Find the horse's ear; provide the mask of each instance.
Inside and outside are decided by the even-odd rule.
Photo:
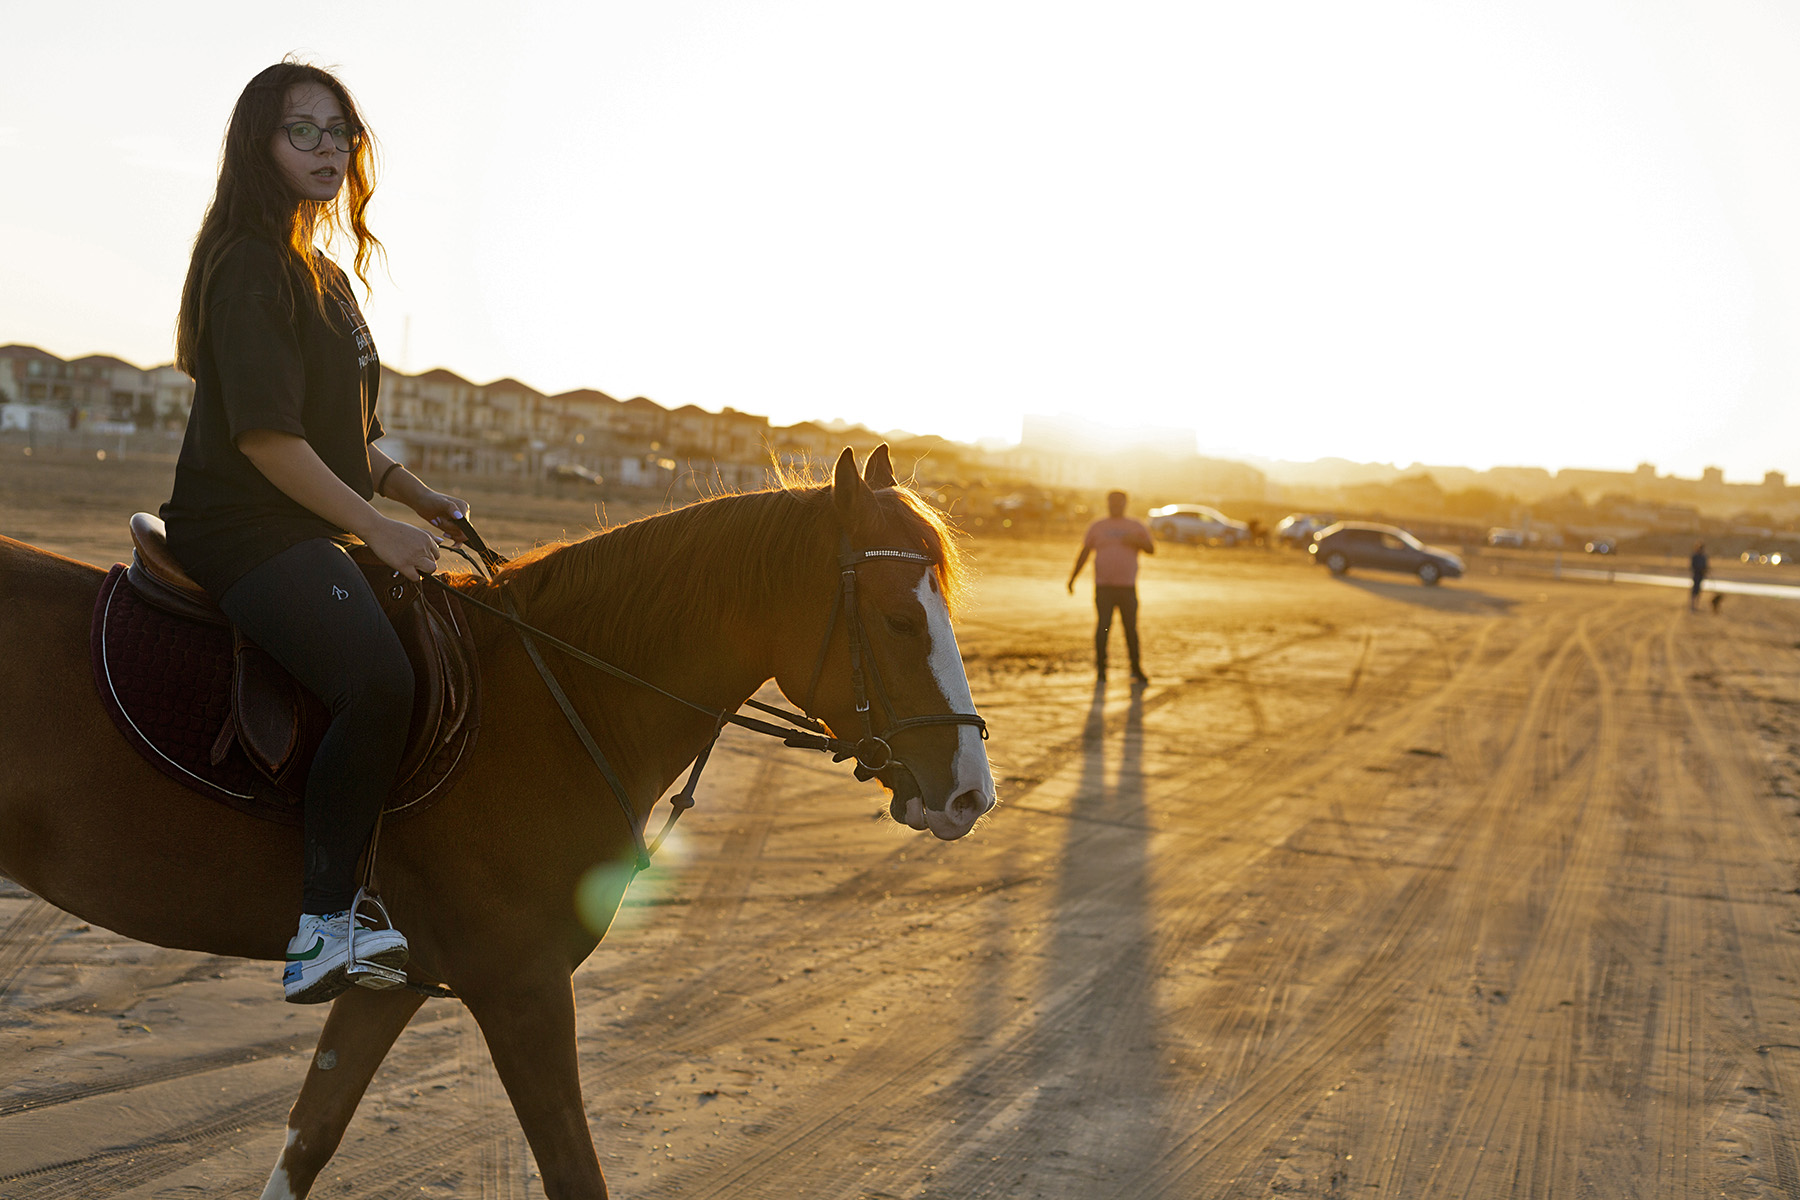
[[[858,473],[852,449],[846,445],[835,465],[833,479],[833,502],[842,523],[850,526],[860,493],[868,492],[868,487]]]
[[[863,478],[868,487],[875,490],[894,487],[896,482],[887,445],[883,442],[871,452],[864,465]]]

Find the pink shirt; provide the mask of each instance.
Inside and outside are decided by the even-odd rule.
[[[1109,518],[1094,521],[1086,531],[1083,546],[1094,553],[1096,587],[1134,587],[1138,569],[1137,556],[1142,551],[1155,552],[1149,530],[1140,522],[1129,517]]]

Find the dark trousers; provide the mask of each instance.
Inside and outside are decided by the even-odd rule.
[[[356,892],[356,866],[399,766],[410,721],[414,676],[405,652],[359,568],[335,543],[317,538],[291,547],[247,573],[220,598],[220,606],[249,639],[268,653],[329,708],[332,720],[309,771],[304,800],[304,882],[301,912],[323,915],[348,908]]]
[[[1097,622],[1094,638],[1097,668],[1104,670],[1107,664],[1109,636],[1113,610],[1117,610],[1123,627],[1131,667],[1134,672],[1142,673],[1137,622],[1138,602],[1135,587],[1095,586],[1095,599]]]

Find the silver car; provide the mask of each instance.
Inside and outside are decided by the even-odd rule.
[[[1303,547],[1310,543],[1314,534],[1334,522],[1335,518],[1327,515],[1303,513],[1294,513],[1284,518],[1275,526],[1274,535],[1279,544]]]
[[[1250,540],[1248,524],[1231,519],[1216,509],[1204,505],[1176,504],[1151,509],[1148,514],[1152,535],[1166,541],[1192,543],[1216,543],[1231,547]]]

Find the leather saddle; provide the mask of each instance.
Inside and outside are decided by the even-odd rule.
[[[123,571],[124,590],[110,578],[97,606],[94,633],[96,678],[120,728],[153,763],[182,781],[251,811],[270,808],[270,801],[291,811],[261,813],[295,820],[308,769],[330,720],[327,708],[266,653],[233,627],[208,594],[187,575],[168,549],[162,520],[141,511],[130,519],[134,559]],[[467,760],[479,722],[480,680],[471,634],[457,597],[403,578],[359,544],[351,550],[405,649],[415,675],[415,696],[407,743],[387,808],[391,812],[412,808],[442,793]],[[168,712],[148,711],[184,703],[212,716],[204,723],[211,742],[203,750],[191,726]],[[184,686],[145,688],[141,678],[151,671],[166,676],[194,663],[198,675]],[[258,778],[247,796],[242,785],[245,761]],[[160,740],[151,731],[174,731]]]

